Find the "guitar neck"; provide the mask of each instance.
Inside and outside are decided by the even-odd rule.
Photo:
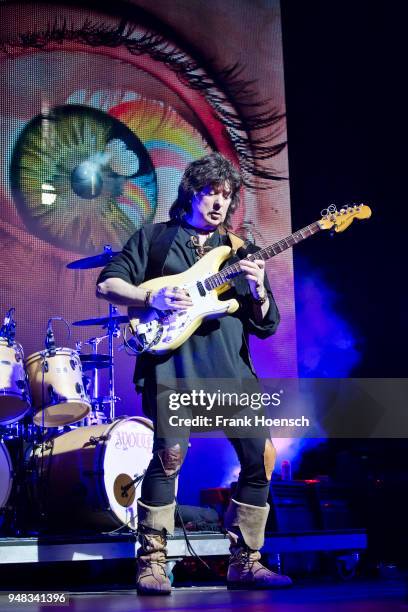
[[[318,222],[315,222],[279,241],[274,244],[249,255],[245,259],[253,261],[257,259],[261,259],[265,261],[279,254],[317,233],[321,229]],[[204,282],[206,289],[210,290],[220,286],[242,273],[238,262],[237,262],[210,276]]]

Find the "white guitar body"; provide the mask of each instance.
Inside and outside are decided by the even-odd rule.
[[[219,295],[231,287],[228,282],[215,289],[209,290],[205,288],[205,280],[218,271],[223,262],[231,256],[231,248],[226,245],[214,248],[189,269],[182,273],[156,278],[145,282],[139,287],[149,290],[158,290],[165,287],[177,287],[186,290],[190,295],[193,305],[185,311],[161,311],[151,308],[137,308],[129,307],[128,312],[130,321],[129,325],[141,352],[145,350],[159,355],[178,348],[182,344],[195,332],[204,320],[212,318],[218,318],[235,312],[239,306],[237,300],[233,299],[222,301],[218,299]]]

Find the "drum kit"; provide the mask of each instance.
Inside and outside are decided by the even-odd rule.
[[[7,313],[0,331],[0,534],[15,535],[48,531],[95,530],[137,530],[136,497],[137,491],[151,458],[153,442],[153,427],[150,421],[142,417],[115,417],[115,405],[119,398],[115,395],[114,372],[114,339],[120,336],[120,325],[129,319],[109,303],[109,316],[73,322],[73,326],[101,326],[107,331],[104,335],[86,340],[93,352],[81,354],[82,345],[78,343],[75,349],[56,346],[51,322],[62,317],[53,317],[48,323],[44,350],[33,353],[25,359],[22,346],[15,340],[16,326],[13,307]],[[71,269],[87,269],[105,266],[115,254],[108,245],[101,254],[72,262],[66,266]],[[100,384],[99,375],[102,368],[109,371],[109,391],[107,396],[99,396]],[[98,344],[108,339],[108,354],[98,353]]]

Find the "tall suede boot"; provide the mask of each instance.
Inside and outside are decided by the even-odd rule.
[[[259,550],[263,545],[265,528],[269,512],[269,505],[262,507],[254,506],[232,500],[226,512],[224,521],[231,542],[230,549],[231,554],[227,576],[227,585],[229,589],[271,589],[288,587],[292,585],[291,579],[287,576],[278,574],[268,569],[259,562],[261,557]]]
[[[154,507],[148,506],[139,499],[137,503],[138,511],[138,538],[140,546],[137,552],[138,568],[136,583],[138,594],[143,595],[171,595],[171,585],[166,572],[167,533],[172,535],[174,531],[174,525],[175,503],[164,506]]]

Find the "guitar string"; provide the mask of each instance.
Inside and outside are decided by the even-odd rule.
[[[246,259],[252,261],[258,258],[265,260],[284,251],[309,236],[303,236],[303,233],[309,231],[311,236],[321,229],[317,222],[315,222],[290,235],[286,238],[279,241],[271,246],[267,247],[247,256]],[[207,289],[213,289],[227,282],[235,276],[242,274],[238,263],[237,263],[225,268],[220,272],[218,272],[204,280],[204,284]],[[276,251],[276,248],[281,249]],[[293,239],[292,243],[289,242]]]

